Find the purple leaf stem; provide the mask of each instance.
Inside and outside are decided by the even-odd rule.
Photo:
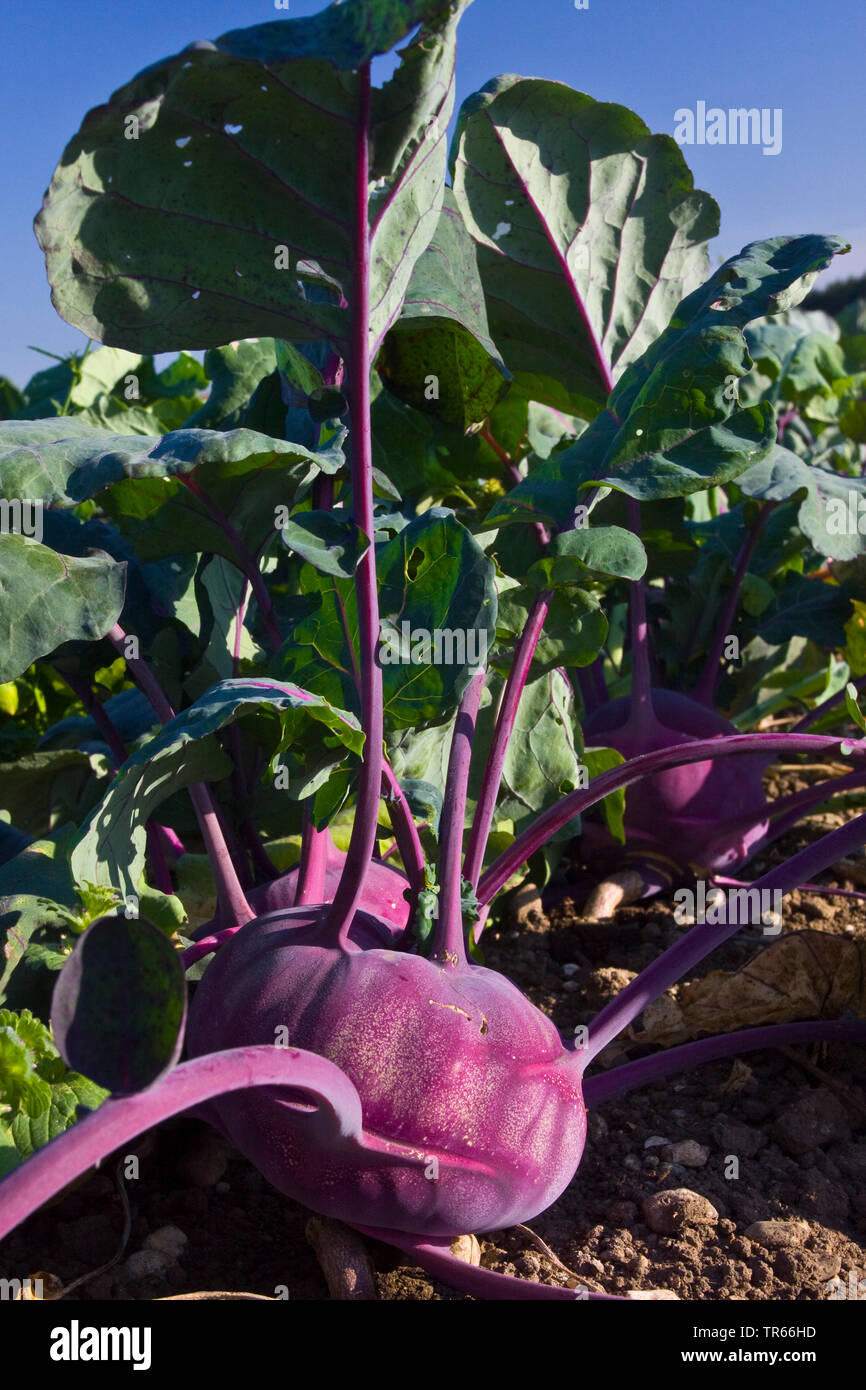
[[[838,752],[840,742],[845,741],[852,750],[850,756],[857,759],[866,758],[866,740],[842,740],[838,737],[802,734],[751,733],[698,740],[661,749],[633,758],[593,779],[588,788],[574,791],[543,813],[497,858],[480,879],[477,892],[481,904],[489,902],[519,867],[525,862],[574,816],[581,813],[611,793],[639,779],[668,769],[718,757],[752,753],[764,753],[771,759],[780,754]]]
[[[364,1236],[396,1247],[411,1256],[413,1262],[444,1283],[483,1300],[535,1300],[539,1299],[625,1301],[618,1296],[534,1282],[465,1263],[451,1254],[451,1242],[446,1239],[416,1236],[401,1231],[351,1224]]]
[[[219,1096],[253,1086],[279,1086],[300,1093],[317,1103],[320,1110],[309,1120],[318,1127],[323,1146],[334,1148],[345,1146],[363,1151],[366,1161],[407,1162],[407,1150],[363,1134],[360,1096],[351,1081],[337,1065],[311,1052],[269,1045],[250,1045],[211,1054],[180,1064],[155,1085],[134,1095],[107,1099],[102,1106],[41,1148],[0,1183],[0,1239],[79,1176],[121,1146],[163,1120]]]
[[[466,961],[461,900],[461,865],[463,832],[471,755],[478,710],[485,679],[485,670],[479,669],[473,674],[461,700],[454,726],[442,810],[438,877],[439,881],[438,916],[434,933],[431,956],[454,966],[465,965]]]
[[[359,108],[356,140],[354,258],[352,277],[350,387],[352,517],[360,532],[371,541],[354,572],[359,624],[361,720],[365,738],[355,814],[349,846],[328,923],[341,945],[345,945],[375,842],[383,760],[383,696],[382,671],[377,660],[379,621],[374,535],[374,511],[370,406],[370,239],[368,215],[369,181],[370,61],[359,67]]]
[[[802,1021],[751,1028],[692,1042],[623,1064],[586,1080],[583,1089],[587,1107],[595,1106],[638,1087],[715,1060],[747,1051],[801,1043],[866,1041],[866,1020],[834,1020],[830,1021]]]
[[[520,700],[538,641],[542,632],[553,591],[545,591],[537,596],[517,644],[511,669],[503,692],[492,742],[473,819],[463,872],[464,876],[475,888],[478,884],[508,749],[517,715]]]
[[[725,643],[738,607],[743,584],[756,548],[775,503],[764,503],[761,507],[757,518],[741,547],[734,573],[709,651],[697,683],[690,697],[709,708],[713,706],[716,687],[721,673],[721,662]]]
[[[383,758],[383,777],[386,806],[400,856],[414,896],[424,887],[424,875],[425,857],[419,834],[408,802],[397,777],[387,760]]]

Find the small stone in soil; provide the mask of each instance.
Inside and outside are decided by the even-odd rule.
[[[685,1226],[713,1226],[719,1221],[719,1212],[708,1199],[687,1188],[676,1188],[652,1194],[644,1200],[642,1206],[644,1218],[650,1229],[660,1235],[670,1235],[678,1233]]]
[[[745,1231],[746,1238],[768,1250],[776,1250],[801,1246],[809,1236],[811,1230],[807,1222],[799,1220],[767,1219],[752,1223]]]
[[[709,1149],[693,1140],[686,1139],[667,1146],[664,1157],[674,1164],[681,1165],[686,1168],[697,1169],[705,1166],[709,1157]]]
[[[184,1232],[174,1225],[166,1225],[149,1233],[144,1242],[144,1249],[153,1250],[170,1259],[170,1263],[174,1263],[180,1257],[188,1243],[188,1238]]]
[[[120,1273],[131,1281],[136,1282],[152,1277],[163,1275],[174,1261],[171,1257],[160,1251],[151,1249],[146,1249],[135,1252],[128,1257],[121,1269]]]

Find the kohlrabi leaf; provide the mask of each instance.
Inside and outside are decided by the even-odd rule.
[[[861,297],[846,305],[838,316],[838,326],[840,330],[840,342],[844,351],[859,364],[866,364],[866,297]]]
[[[857,694],[857,686],[850,681],[845,688],[845,707],[850,718],[861,731],[866,735],[866,719],[860,709]]]
[[[775,402],[787,402],[796,405],[809,417],[821,421],[835,419],[837,399],[833,384],[846,376],[845,354],[839,344],[824,333],[816,332],[803,333],[793,326],[768,319],[751,326],[746,331],[746,340],[756,368],[744,382],[744,403],[753,403],[749,388],[752,377],[766,378],[772,383],[764,396]]]
[[[234,457],[210,458],[191,466],[173,469],[173,476],[138,476],[113,484],[100,498],[100,504],[133,544],[141,560],[152,561],[188,552],[211,552],[239,564],[238,539],[249,554],[256,557],[276,528],[278,508],[290,509],[300,480],[318,468],[317,456],[299,446],[255,436],[249,452],[242,449]],[[232,439],[232,435],[211,434],[211,439]],[[340,446],[336,440],[331,453]],[[233,433],[247,435],[247,430]]]
[[[552,541],[549,554],[532,565],[527,575],[527,584],[541,590],[573,586],[582,587],[594,580],[604,581],[614,577],[636,580],[643,577],[648,562],[641,540],[630,531],[616,526],[585,526],[556,535]]]
[[[382,468],[404,497],[422,497],[439,501],[450,493],[451,489],[477,477],[478,442],[475,436],[466,436],[455,426],[411,406],[382,385],[381,378],[374,374],[371,422],[374,464]]]
[[[220,680],[232,678],[235,671],[235,660],[254,658],[258,649],[242,619],[241,605],[244,592],[249,596],[245,578],[235,565],[218,555],[205,555],[196,576],[196,590],[201,621],[200,637],[205,644],[199,678],[205,683],[194,691],[189,677],[184,688],[196,697],[216,678]]]
[[[26,1009],[19,1014],[3,1009],[0,1013],[0,1178],[50,1140],[74,1123],[78,1105],[95,1110],[107,1096],[107,1091],[66,1066],[47,1028]]]
[[[815,277],[847,243],[836,237],[803,236],[754,242],[719,268],[708,281],[679,304],[667,329],[622,375],[606,406],[574,444],[539,465],[490,511],[491,522],[549,520],[564,528],[570,526],[581,489],[594,485],[610,486],[642,501],[683,496],[732,480],[768,455],[776,442],[776,424],[771,406],[766,402],[740,410],[736,383],[752,368],[743,330],[754,318],[783,310],[804,296]]]
[[[574,717],[572,688],[561,671],[552,671],[527,683],[522,693],[503,769],[501,789],[496,805],[493,828],[509,822],[514,834],[519,833],[541,811],[552,805],[581,783],[582,747],[579,725]],[[493,700],[480,711],[473,751],[473,771],[469,785],[470,800],[474,803],[480,793],[483,770],[494,729],[500,679],[494,676]],[[571,823],[557,838],[567,838],[577,832]]]
[[[369,547],[369,542],[348,517],[333,511],[301,511],[291,517],[281,531],[281,539],[288,549],[297,553],[322,573],[345,578],[352,578],[362,556]]]
[[[851,601],[843,589],[802,575],[787,573],[773,604],[763,612],[758,625],[758,635],[769,644],[778,646],[796,636],[808,638],[822,647],[841,648],[845,646],[845,624],[852,615],[853,609]]]
[[[625,788],[609,794],[597,807],[605,821],[608,831],[621,845],[627,841],[624,825],[625,799]],[[598,747],[585,747],[582,756],[582,762],[586,766],[590,781],[596,777],[625,761],[621,754],[612,748]]]
[[[108,915],[96,920],[82,935],[60,973],[53,994],[51,1020],[54,1037],[65,1062],[114,1094],[130,1094],[152,1085],[179,1060],[186,1012],[186,988],[180,954],[162,932],[145,918],[129,919],[122,915]]]
[[[157,563],[140,562],[130,541],[109,520],[95,515],[86,521],[81,520],[76,510],[63,510],[51,508],[42,513],[42,543],[60,555],[86,558],[94,552],[104,552],[126,568],[124,605],[120,620],[121,626],[134,632],[148,648],[164,624],[166,614],[174,611],[174,604],[184,587],[183,561],[173,557]],[[95,648],[86,658],[79,648],[81,666],[87,670],[93,658],[100,665]]]
[[[379,647],[387,719],[398,725],[412,725],[443,718],[461,696],[475,668],[484,664],[495,633],[496,601],[493,564],[451,512],[434,506],[405,526],[396,536],[376,548],[381,634]],[[301,597],[305,610],[291,626],[289,637],[272,665],[282,678],[293,680],[343,707],[357,708],[355,640],[357,633],[357,608],[352,581],[320,574],[310,567],[301,571]]]
[[[94,641],[104,636],[116,622],[124,606],[125,567],[102,552],[81,558],[59,554],[26,535],[10,534],[0,536],[0,683],[19,677],[35,660],[47,656],[67,641]]]
[[[486,424],[490,436],[510,460],[519,460],[531,454],[540,459],[547,458],[560,441],[578,435],[586,426],[586,421],[530,399],[513,380],[505,395],[491,410]],[[502,457],[492,446],[485,431],[479,439],[479,459],[486,463],[496,462],[498,475],[502,473]]]
[[[18,855],[32,843],[32,838],[9,821],[0,819],[0,868],[4,864]],[[8,685],[1,689],[10,689]]]
[[[0,376],[0,420],[5,420],[14,416],[25,404],[23,393],[6,376]]]
[[[737,486],[745,495],[768,502],[800,497],[798,524],[811,545],[820,554],[841,561],[849,561],[866,552],[866,481],[827,469],[811,466],[787,448],[776,445],[765,459],[751,467],[737,478]]]
[[[25,753],[13,762],[0,762],[0,810],[8,813],[11,820],[33,835],[39,835],[69,820],[80,820],[98,798],[98,782],[109,774],[110,766],[105,756],[75,748],[58,748]]]
[[[489,334],[483,291],[477,270],[475,245],[464,226],[451,189],[446,189],[437,229],[428,248],[417,261],[405,297],[402,313],[385,339],[376,366],[388,386],[401,400],[437,416],[464,431],[485,419],[505,389],[507,373]]]
[[[245,414],[256,391],[263,379],[275,370],[277,364],[275,342],[273,338],[247,340],[208,350],[204,355],[204,368],[211,383],[210,395],[204,403],[186,423],[188,428],[230,430],[245,424]]]
[[[541,675],[561,666],[585,666],[594,661],[608,635],[608,622],[597,597],[589,592],[570,586],[553,592],[542,633],[533,655],[532,669],[533,676]],[[498,581],[497,645],[492,660],[493,665],[505,675],[510,668],[514,647],[526,627],[537,592],[512,581]]]
[[[208,484],[221,479],[223,488],[243,489],[245,473],[270,466],[281,466],[285,469],[303,461],[313,465],[320,456],[296,444],[241,428],[226,433],[200,429],[182,429],[160,437],[122,436],[95,429],[77,417],[31,422],[8,421],[0,424],[0,496],[10,499],[28,498],[41,499],[44,505],[74,506],[118,481],[190,477],[203,467]]]
[[[540,811],[555,803],[568,791],[579,785],[581,760],[580,728],[574,717],[572,692],[561,672],[552,671],[527,683],[521,696],[514,733],[509,742],[494,823],[510,833],[518,833]],[[389,755],[401,785],[417,782],[433,787],[441,797],[444,793],[454,721],[426,730],[410,729],[394,734],[389,741]],[[471,821],[493,735],[502,680],[495,674],[483,699],[476,727],[466,820]]]
[[[136,892],[136,884],[143,870],[146,845],[145,821],[168,795],[192,782],[220,779],[232,771],[232,764],[219,748],[215,732],[240,719],[255,718],[270,741],[272,757],[291,748],[298,759],[316,756],[317,748],[323,744],[331,766],[346,756],[346,751],[359,752],[364,739],[356,718],[306,690],[268,678],[228,680],[215,685],[187,709],[170,720],[156,737],[132,754],[74,841],[70,861],[76,880],[118,888],[123,898]]]
[[[351,308],[358,128],[364,112],[363,54],[378,53],[422,26],[401,51],[401,63],[384,87],[371,93],[369,116],[370,178],[376,185],[371,219],[370,338],[373,351],[396,316],[414,264],[434,233],[444,188],[446,130],[452,109],[456,22],[467,0],[375,0],[371,4],[353,0],[312,18],[282,20],[227,34],[215,43],[203,41],[145,69],[87,116],[62,156],[36,223],[56,307],[63,317],[100,341],[151,353],[176,348],[217,348],[244,337],[347,339]]]
[[[54,839],[36,841],[0,867],[0,941],[2,945],[2,967],[0,971],[0,1003],[13,1007],[48,1005],[51,980],[46,981],[31,952],[39,946],[56,945],[65,922],[64,914],[80,906],[66,856],[67,845],[75,826],[69,826]]]
[[[37,420],[93,406],[101,396],[106,395],[119,386],[122,392],[124,379],[132,373],[137,382],[142,372],[144,362],[141,356],[115,347],[96,347],[80,357],[73,356],[35,374],[24,389],[26,404],[16,413],[19,420]]]
[[[469,230],[479,244],[478,258],[492,337],[526,395],[573,414],[592,416],[607,399],[611,385],[665,328],[678,302],[706,277],[708,261],[706,243],[718,230],[718,209],[709,195],[694,189],[692,176],[676,142],[669,135],[652,135],[646,125],[626,107],[597,101],[558,82],[507,75],[494,79],[462,105],[451,158],[454,194]]]

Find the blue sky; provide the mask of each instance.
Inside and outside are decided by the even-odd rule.
[[[754,239],[782,233],[823,232],[844,235],[855,248],[826,274],[823,283],[866,271],[866,106],[862,57],[866,47],[866,7],[861,0],[594,0],[579,11],[572,0],[474,0],[461,24],[457,71],[457,104],[492,77],[506,71],[560,80],[599,99],[627,104],[655,131],[674,132],[677,109],[752,107],[782,110],[782,148],[778,155],[764,155],[760,145],[692,145],[683,149],[698,185],[714,195],[722,209],[721,234],[711,249],[715,261]],[[0,9],[0,148],[3,335],[0,344],[0,371],[20,384],[47,362],[26,346],[32,343],[59,354],[83,348],[84,338],[53,311],[32,221],[59,156],[86,113],[145,66],[199,38],[214,38],[230,29],[286,16],[268,0],[25,0],[3,0]],[[301,17],[322,9],[321,0],[291,0],[289,17]]]

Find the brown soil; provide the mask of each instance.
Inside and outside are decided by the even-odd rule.
[[[586,1288],[612,1293],[662,1288],[690,1300],[824,1300],[835,1278],[866,1296],[866,1056],[863,1049],[835,1045],[825,1049],[772,1050],[711,1064],[608,1103],[591,1116],[589,1141],[579,1172],[563,1196],[531,1225]],[[301,1300],[326,1299],[328,1291],[303,1231],[308,1213],[271,1189],[251,1166],[197,1122],[178,1120],[139,1142],[140,1175],[126,1184],[133,1210],[132,1234],[122,1261],[70,1295],[85,1300],[145,1300],[200,1289],[237,1290]],[[638,972],[678,936],[669,899],[620,910],[612,924],[582,922],[571,899],[534,916],[518,932],[505,923],[485,936],[486,964],[506,972],[567,1035],[591,1017],[625,979],[618,971]],[[0,1278],[50,1271],[66,1285],[112,1257],[124,1220],[116,1181],[106,1169],[42,1210],[4,1243]],[[800,893],[786,900],[785,930],[819,929],[866,943],[866,902]],[[518,1229],[483,1237],[483,1265],[530,1279],[564,1283],[568,1278]],[[385,1246],[372,1246],[383,1300],[460,1299]],[[670,1236],[651,1231],[643,1205],[656,1194],[679,1187],[707,1198],[717,1213]],[[182,1231],[187,1243],[159,1273],[146,1274],[140,1252],[150,1234],[168,1226]],[[751,959],[767,942],[747,929],[713,956],[706,969],[735,969]],[[842,820],[815,817],[749,871],[750,876]],[[685,1165],[668,1146],[694,1140]],[[785,1221],[759,1233],[745,1231],[759,1221]],[[740,1161],[738,1177],[726,1176],[732,1154]],[[795,788],[795,774],[780,779],[779,791]],[[828,873],[826,882],[853,886]]]

